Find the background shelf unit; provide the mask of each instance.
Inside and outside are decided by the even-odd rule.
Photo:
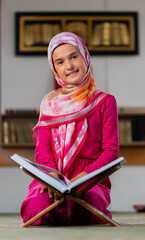
[[[1,127],[2,131],[1,138],[1,147],[24,147],[29,148],[34,147],[34,142],[31,133],[32,128],[37,124],[39,113],[37,110],[21,110],[13,111],[15,110],[10,110],[5,113],[6,114],[1,115]]]
[[[5,113],[1,115],[1,131],[0,162],[0,166],[13,166],[15,165],[9,158],[10,155],[16,153],[30,159],[33,162],[35,158],[35,148],[33,140],[31,136],[31,128],[27,126],[26,131],[22,130],[26,124],[31,125],[32,129],[34,127],[38,120],[39,115],[39,111],[36,110],[32,111],[23,111],[16,112],[10,111]],[[127,161],[127,165],[145,165],[145,142],[144,138],[145,134],[145,108],[119,108],[118,111],[119,125],[120,121],[124,121],[125,125],[130,120],[129,126],[131,127],[127,127],[131,130],[123,130],[125,133],[121,132],[123,128],[119,129],[119,134],[125,134],[124,141],[120,141],[120,150],[119,155],[126,157]],[[9,127],[8,135],[9,137],[8,142],[4,142],[4,123],[5,121],[9,123],[10,126],[12,122],[13,123],[20,122],[20,130],[19,134],[29,134],[29,137],[31,137],[31,141],[27,142],[28,141],[18,142],[20,141],[14,142],[10,142],[11,136],[11,131]],[[142,123],[139,129],[142,131],[142,135],[138,135],[143,138],[137,140],[131,139],[134,129],[136,130],[138,124],[139,124],[136,119],[140,118]],[[135,121],[137,124],[134,124],[135,127],[132,127],[132,121]],[[129,134],[131,136],[126,136]],[[24,135],[23,137],[22,139],[24,139]]]
[[[118,110],[119,122],[119,134],[120,146],[124,146],[122,147],[129,146],[133,146],[131,147],[140,146],[145,146],[145,108],[121,108]]]
[[[119,126],[120,144],[120,150],[119,154],[120,156],[124,156],[127,160],[127,165],[145,165],[145,107],[133,107],[127,108],[119,108],[118,111],[119,125],[120,125],[120,121],[124,121],[124,130]],[[124,135],[123,137],[121,136]]]

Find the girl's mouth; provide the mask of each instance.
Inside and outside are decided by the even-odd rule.
[[[71,72],[65,76],[68,76],[66,77],[73,75],[74,75],[80,70],[76,70],[72,72]]]

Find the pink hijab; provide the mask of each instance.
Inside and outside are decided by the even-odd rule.
[[[95,81],[90,71],[90,56],[88,51],[86,47],[81,38],[74,34],[69,32],[62,32],[52,38],[48,48],[48,59],[52,70],[53,70],[56,81],[61,85],[61,88],[53,91],[45,96],[44,97],[41,103],[40,110],[40,115],[38,123],[32,131],[35,143],[37,142],[37,136],[39,128],[49,128],[52,134],[52,150],[54,154],[56,163],[59,171],[65,174],[71,164],[81,149],[86,139],[88,126],[87,122],[87,118],[104,100],[108,95],[97,88]],[[71,93],[66,91],[69,89],[69,85],[64,84],[62,78],[61,80],[56,72],[55,72],[52,59],[52,55],[55,48],[63,44],[71,44],[76,47],[83,57],[87,65],[87,71],[85,76],[78,85],[74,85],[71,89]],[[65,95],[63,93],[65,88]]]

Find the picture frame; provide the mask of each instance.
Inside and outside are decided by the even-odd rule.
[[[138,54],[138,12],[15,12],[15,51],[16,55],[46,55],[48,46],[50,41],[53,36],[60,32],[68,31],[73,32],[80,36],[84,41],[90,53],[96,55],[129,55]]]

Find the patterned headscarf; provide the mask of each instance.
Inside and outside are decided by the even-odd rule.
[[[95,80],[94,80],[90,71],[90,56],[88,51],[84,43],[81,38],[76,35],[76,34],[68,32],[62,32],[53,37],[49,45],[48,50],[48,58],[50,65],[50,66],[54,73],[56,81],[58,82],[58,84],[62,86],[62,87],[58,89],[51,92],[50,94],[46,95],[45,99],[47,99],[43,105],[43,111],[45,111],[45,113],[50,115],[57,116],[68,114],[78,111],[84,108],[91,98],[96,89],[96,85]],[[70,44],[76,47],[77,49],[82,55],[87,66],[87,71],[85,77],[77,84],[72,87],[71,88],[71,94],[68,90],[68,92],[66,95],[67,88],[67,86],[70,91],[69,86],[69,85],[63,83],[63,79],[60,79],[54,68],[52,56],[53,56],[53,51],[59,46],[63,44]],[[65,88],[65,94],[63,94],[64,90]]]
[[[67,32],[62,32],[53,37],[49,45],[48,50],[48,59],[50,66],[53,71],[55,75],[55,77],[58,83],[59,84],[63,86],[63,80],[59,78],[59,77],[55,71],[53,64],[52,57],[53,51],[59,46],[63,44],[70,44],[76,47],[83,57],[87,65],[87,73],[85,77],[85,79],[87,79],[89,74],[90,66],[90,56],[88,51],[83,41],[80,37],[73,33]],[[83,78],[82,81],[84,80]]]

